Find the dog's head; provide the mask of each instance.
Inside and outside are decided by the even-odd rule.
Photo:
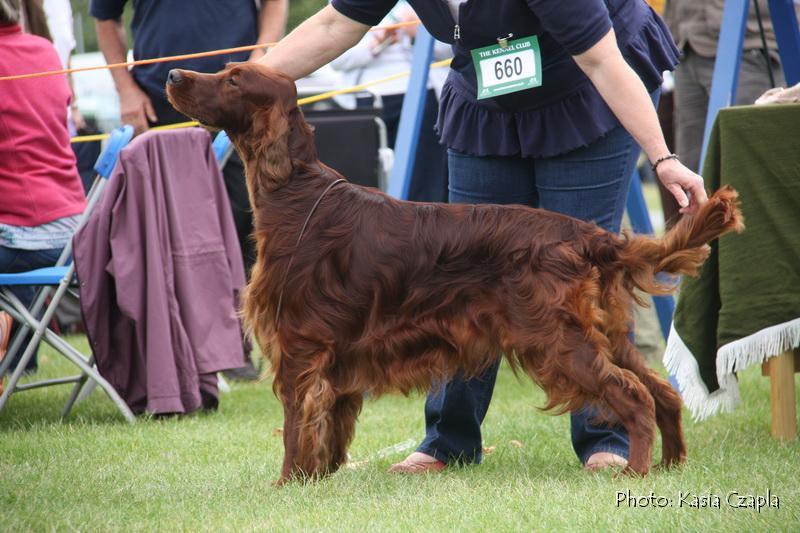
[[[216,74],[204,74],[175,68],[169,72],[166,89],[168,99],[177,110],[210,128],[225,130],[238,150],[248,169],[248,180],[254,180],[253,186],[274,190],[285,184],[291,176],[294,161],[309,162],[316,159],[312,131],[305,122],[297,105],[297,93],[293,81],[281,73],[256,63],[232,63]]]

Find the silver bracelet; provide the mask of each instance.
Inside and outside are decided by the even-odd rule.
[[[673,153],[671,153],[667,155],[657,159],[652,165],[652,171],[657,174],[657,168],[659,164],[667,160],[672,159],[678,160],[678,156]]]

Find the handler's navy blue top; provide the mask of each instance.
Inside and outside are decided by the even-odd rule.
[[[258,36],[258,15],[255,0],[133,0],[134,14],[131,26],[134,44],[134,58],[138,60],[242,46],[254,44]],[[132,76],[152,100],[160,123],[186,120],[183,116],[174,111],[166,99],[165,84],[168,72],[173,68],[183,68],[204,72],[215,72],[223,68],[226,63],[234,61],[246,61],[250,52],[237,53],[133,67]],[[91,0],[90,13],[96,18],[102,20],[120,18],[127,0]]]
[[[663,71],[672,69],[677,63],[678,53],[668,29],[658,15],[642,0],[468,0],[460,6],[458,16],[460,39],[453,39],[456,23],[445,0],[408,0],[430,33],[439,40],[453,44],[455,56],[448,79],[442,94],[438,124],[443,144],[458,151],[474,155],[521,155],[525,157],[549,157],[587,145],[620,124],[589,80],[570,57],[584,52],[599,41],[613,26],[623,56],[651,92],[661,85]],[[542,62],[542,86],[479,101],[476,97],[476,74],[469,50],[497,44],[497,38],[509,35],[519,38],[537,34],[540,46]],[[368,25],[376,25],[391,8],[397,0],[332,0],[333,7],[349,18]]]

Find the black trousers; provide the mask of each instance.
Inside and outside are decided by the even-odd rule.
[[[248,279],[250,271],[255,261],[256,253],[254,240],[252,235],[253,229],[253,215],[249,200],[243,164],[238,154],[234,150],[223,169],[223,176],[242,254],[245,271]]]

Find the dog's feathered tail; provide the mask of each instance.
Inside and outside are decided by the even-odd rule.
[[[731,231],[741,232],[744,228],[743,219],[739,206],[738,194],[731,186],[725,186],[712,195],[694,216],[684,216],[677,225],[660,238],[637,236],[629,238],[623,247],[617,251],[615,266],[621,266],[629,284],[648,294],[669,294],[675,286],[657,281],[655,274],[661,272],[677,275],[696,275],[699,268],[709,255],[710,251],[709,242]]]

